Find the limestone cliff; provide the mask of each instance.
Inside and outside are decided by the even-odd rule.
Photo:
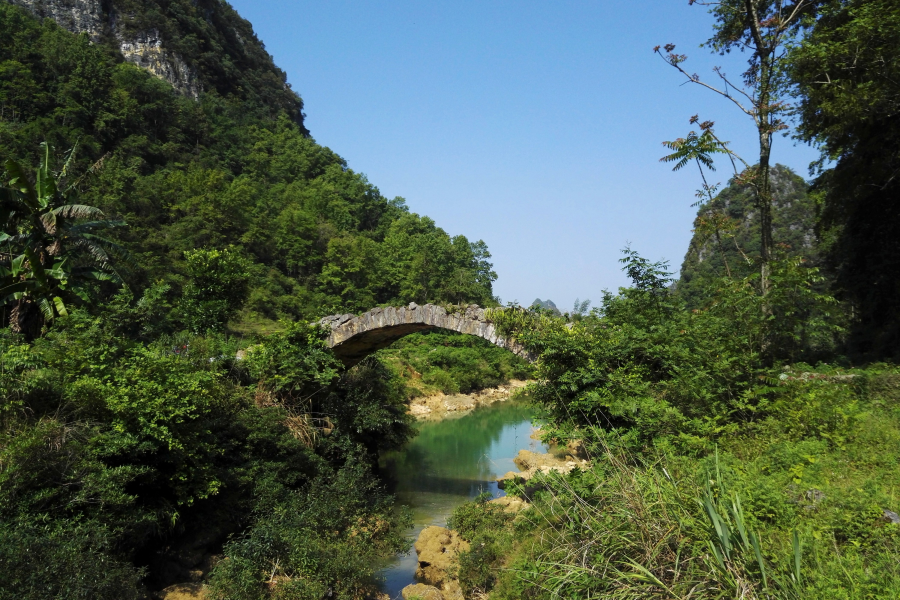
[[[100,0],[8,0],[12,3],[25,7],[37,16],[44,18],[51,18],[64,28],[75,33],[87,33],[92,39],[97,40],[103,32],[105,19]]]
[[[201,90],[196,71],[190,68],[182,57],[165,49],[158,29],[126,33],[118,26],[127,15],[123,17],[112,3],[105,9],[99,0],[8,0],[13,3],[24,7],[39,17],[53,19],[63,28],[78,34],[85,33],[96,43],[106,34],[112,34],[125,60],[145,69],[169,83],[180,93],[198,98]]]
[[[692,308],[703,306],[708,299],[705,294],[712,281],[726,274],[725,264],[735,277],[744,277],[757,269],[744,258],[758,256],[760,244],[760,225],[753,192],[750,187],[732,181],[710,202],[700,207],[694,224],[695,230],[681,268],[681,274],[677,286]],[[771,170],[771,182],[773,190],[773,236],[778,247],[790,255],[805,257],[812,265],[818,262],[815,246],[815,201],[807,194],[808,183],[787,167],[778,164]],[[722,234],[723,244],[719,246],[709,227],[703,227],[703,222],[711,222],[714,215],[726,219]]]
[[[183,58],[177,54],[168,52],[164,49],[159,30],[154,29],[134,34],[127,40],[117,36],[120,51],[125,59],[173,85],[181,93],[198,99],[202,88],[196,71],[187,65]]]
[[[285,110],[302,127],[302,101],[287,83],[285,74],[278,69],[247,21],[241,18],[227,2],[214,0],[6,0],[25,9],[40,18],[50,18],[62,27],[75,33],[88,35],[92,42],[115,47],[125,60],[145,69],[169,83],[183,95],[199,99],[201,92],[214,90],[224,97],[235,96],[270,108],[274,114]]]

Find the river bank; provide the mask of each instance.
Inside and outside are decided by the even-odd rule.
[[[445,527],[449,517],[457,507],[486,491],[495,497],[504,495],[496,480],[500,476],[517,468],[514,461],[522,449],[541,453],[548,448],[532,435],[535,430],[531,423],[531,410],[527,403],[517,399],[517,394],[494,394],[494,401],[471,410],[432,412],[430,418],[419,420],[418,435],[400,450],[388,453],[381,460],[381,474],[390,490],[396,497],[398,506],[406,506],[414,524],[404,535],[415,542],[427,527]],[[395,599],[400,597],[402,589],[417,582],[415,574],[420,567],[415,551],[405,555],[399,555],[384,565],[379,574],[385,580],[381,589]],[[436,418],[436,413],[445,415],[443,419]]]
[[[582,443],[574,442],[567,445],[544,446],[537,451],[521,448],[512,461],[519,471],[509,471],[495,480],[499,489],[495,491],[493,499],[487,500],[482,495],[476,504],[464,508],[458,504],[447,527],[433,524],[423,528],[419,533],[414,546],[417,563],[413,581],[399,591],[404,600],[420,599],[433,600],[464,600],[464,594],[459,575],[464,568],[466,553],[472,552],[473,545],[478,546],[477,540],[470,537],[465,530],[458,531],[452,528],[472,522],[465,517],[460,517],[459,509],[468,515],[472,509],[496,515],[499,508],[502,523],[518,518],[516,514],[531,508],[531,497],[537,489],[543,488],[544,482],[535,484],[531,479],[552,472],[567,473],[576,468],[586,469],[590,467]],[[511,484],[518,485],[518,495],[507,496],[504,491]],[[540,440],[539,432],[532,427],[531,440]]]
[[[477,408],[488,406],[497,402],[505,402],[515,397],[517,393],[524,389],[530,382],[522,380],[510,380],[507,384],[477,391],[467,394],[445,394],[441,393],[411,399],[409,407],[409,413],[421,421],[434,421],[452,417],[458,417],[468,413]]]

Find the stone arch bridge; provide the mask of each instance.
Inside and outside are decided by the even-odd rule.
[[[318,322],[331,330],[327,343],[341,361],[349,368],[370,354],[409,334],[434,329],[442,329],[481,337],[502,348],[507,349],[529,361],[534,360],[521,344],[500,334],[493,323],[485,317],[485,310],[476,305],[463,306],[449,312],[443,307],[431,304],[421,305],[411,303],[405,307],[376,308],[358,316],[348,314],[325,317]]]

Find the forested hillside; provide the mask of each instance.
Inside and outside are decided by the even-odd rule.
[[[728,276],[744,277],[754,272],[760,244],[759,211],[755,211],[753,193],[749,185],[733,182],[717,194],[713,200],[700,206],[694,225],[694,232],[682,265],[677,287],[690,306],[699,307],[708,299],[707,292],[717,278]],[[816,212],[814,200],[808,193],[808,184],[789,168],[779,165],[772,170],[774,195],[773,204],[774,240],[783,255],[802,257],[810,265],[818,265],[819,261],[815,230],[816,224]]]
[[[0,155],[36,165],[39,142],[49,141],[60,169],[66,153],[74,149],[75,161],[67,170],[83,204],[95,206],[128,224],[114,233],[136,259],[126,280],[136,294],[155,281],[168,286],[167,296],[176,308],[192,276],[185,252],[197,249],[229,249],[238,256],[249,281],[243,313],[233,319],[237,328],[269,327],[279,318],[307,319],[332,313],[365,310],[383,302],[492,302],[493,273],[485,244],[447,235],[432,220],[410,212],[401,198],[388,199],[336,154],[314,142],[302,125],[300,98],[284,87],[284,74],[277,70],[248,27],[225,3],[156,2],[111,4],[129,19],[117,19],[118,33],[157,28],[165,41],[198,75],[204,91],[196,98],[174,92],[171,85],[124,60],[111,32],[92,45],[89,34],[73,35],[50,20],[39,21],[21,7],[0,3]],[[182,323],[197,330],[197,323]]]
[[[0,599],[145,599],[173,583],[208,584],[209,598],[260,598],[269,589],[291,598],[360,598],[375,591],[377,562],[407,547],[401,534],[406,523],[374,471],[380,452],[401,445],[413,433],[401,371],[410,357],[399,357],[395,371],[375,356],[347,372],[326,347],[323,332],[308,323],[328,314],[367,310],[381,303],[427,302],[492,304],[494,274],[486,244],[448,235],[430,219],[410,212],[402,198],[387,199],[338,155],[315,142],[303,125],[302,105],[249,27],[224,1],[34,1],[0,2],[0,147],[4,176],[0,191],[0,312]],[[450,337],[460,349],[416,359],[440,387],[494,383],[522,370],[522,362]]]
[[[707,46],[717,52],[744,51],[748,70],[721,94],[733,104],[736,81],[760,142],[758,156],[739,158],[708,122],[692,116],[693,132],[666,144],[673,167],[700,166],[702,201],[678,282],[668,266],[626,247],[619,261],[632,284],[561,314],[548,299],[525,307],[496,307],[491,259],[485,243],[447,234],[430,219],[411,212],[402,198],[390,199],[305,130],[301,103],[247,23],[220,0],[0,0],[0,428],[0,600],[134,600],[189,595],[214,600],[379,598],[377,572],[385,560],[409,549],[410,514],[396,507],[377,469],[379,455],[404,445],[415,433],[407,402],[412,394],[464,392],[519,376],[535,379],[527,390],[544,438],[590,459],[567,462],[565,474],[540,468],[506,480],[507,505],[473,502],[455,511],[458,587],[427,592],[434,599],[609,599],[894,600],[900,596],[900,368],[887,362],[900,357],[900,118],[900,9],[895,0],[729,0],[685,3],[709,9],[714,24]],[[532,366],[479,338],[439,332],[416,333],[347,369],[332,353],[316,317],[406,302],[487,303],[486,318],[536,359]],[[816,144],[823,154],[811,184],[776,162],[778,134],[792,128],[797,138]],[[690,85],[708,83],[683,66],[688,57],[667,43],[653,50]],[[705,174],[726,154],[736,174],[722,191]],[[439,488],[439,478],[425,472],[422,487]]]

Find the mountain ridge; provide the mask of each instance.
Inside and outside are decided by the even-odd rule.
[[[49,18],[71,33],[87,35],[93,43],[103,45],[118,53],[122,59],[148,71],[171,85],[181,94],[197,99],[204,90],[226,96],[233,95],[246,99],[258,96],[276,112],[284,110],[308,134],[303,122],[303,102],[287,81],[286,74],[278,68],[249,23],[226,2],[213,0],[6,0],[41,18]]]

